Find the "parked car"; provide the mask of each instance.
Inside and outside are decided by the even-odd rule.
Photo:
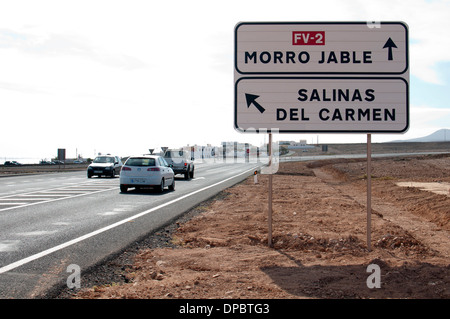
[[[189,179],[194,177],[194,168],[195,170],[194,162],[190,158],[188,152],[183,150],[167,150],[164,154],[164,159],[168,162],[166,163],[172,164],[172,168],[175,174],[183,174],[185,179]]]
[[[120,174],[120,171],[123,165],[122,161],[121,161],[120,157],[111,155],[102,155],[96,157],[92,163],[88,166],[87,171],[87,177],[90,178],[95,175],[99,177],[104,176],[115,177],[115,175]]]
[[[120,192],[127,192],[128,188],[134,187],[135,189],[146,188],[156,188],[159,192],[163,192],[166,185],[172,192],[175,188],[175,175],[172,169],[162,156],[156,155],[144,155],[140,156],[133,156],[129,157],[123,166],[120,175]]]

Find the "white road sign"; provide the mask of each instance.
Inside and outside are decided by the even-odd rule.
[[[331,22],[327,23],[241,23],[236,26],[235,33],[235,68],[237,72],[244,75],[255,74],[403,74],[408,68],[408,34],[406,25],[400,22],[366,23],[351,22],[347,23]]]
[[[348,77],[344,78],[330,77],[277,77],[257,78],[240,78],[236,85],[236,96],[240,97],[236,101],[236,110],[235,127],[242,132],[251,132],[255,130],[265,130],[270,131],[276,129],[281,133],[312,132],[377,132],[384,133],[405,131],[408,126],[408,95],[404,93],[408,88],[408,83],[402,78],[378,78]]]
[[[255,131],[289,133],[317,132],[380,133],[403,133],[409,128],[409,96],[408,29],[404,23],[396,22],[363,23],[359,22],[293,23],[256,23],[246,22],[237,24],[235,32],[235,128],[241,132],[251,132]]]

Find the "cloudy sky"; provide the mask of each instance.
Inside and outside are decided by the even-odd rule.
[[[234,26],[241,21],[404,21],[409,27],[410,53],[410,129],[406,134],[398,135],[373,134],[372,141],[377,142],[425,136],[441,128],[450,128],[450,2],[442,0],[375,1],[359,0],[272,1],[256,0],[200,1],[196,0],[150,1],[70,1],[0,0],[0,163],[9,157],[48,158],[55,156],[58,148],[65,148],[67,157],[74,157],[76,153],[92,158],[96,152],[109,152],[124,156],[163,146],[175,147],[198,144],[218,145],[223,141],[264,142],[264,136],[237,133],[233,126],[234,99],[233,80]],[[297,135],[279,135],[277,139],[305,139],[320,143],[343,142],[366,142],[366,135],[301,134]]]

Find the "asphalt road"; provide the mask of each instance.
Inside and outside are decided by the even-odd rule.
[[[130,244],[167,224],[191,208],[214,195],[251,175],[257,165],[256,163],[224,163],[196,164],[194,179],[188,181],[183,179],[182,175],[177,175],[175,192],[166,190],[163,194],[150,190],[130,190],[126,193],[119,193],[119,178],[97,178],[87,179],[86,172],[58,173],[0,178],[0,298],[39,298],[56,284],[65,283],[74,272],[70,265],[75,265],[82,271],[100,262],[112,254],[118,253]]]

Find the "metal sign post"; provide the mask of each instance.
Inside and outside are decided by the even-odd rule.
[[[371,250],[371,134],[367,134],[367,247],[370,252]]]
[[[273,246],[272,241],[272,189],[273,175],[271,171],[268,176],[269,180],[268,199],[268,246],[271,247]],[[272,167],[273,154],[272,153],[272,133],[269,133],[269,167]]]

